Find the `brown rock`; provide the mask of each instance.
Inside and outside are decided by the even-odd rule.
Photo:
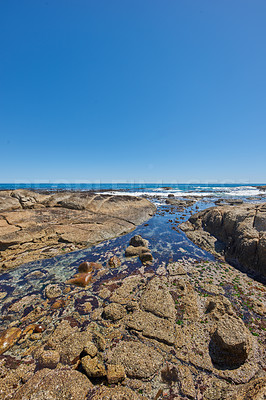
[[[89,355],[92,358],[96,356],[97,355],[97,351],[98,351],[96,346],[91,342],[87,342],[84,348],[84,350],[88,356]]]
[[[195,243],[206,250],[211,252],[216,255],[225,255],[226,260],[233,263],[237,262],[247,269],[252,270],[266,276],[266,203],[262,204],[250,204],[244,204],[231,206],[225,205],[217,207],[213,207],[200,212],[190,217],[188,222],[183,223],[179,227],[184,230],[189,238]]]
[[[181,393],[189,398],[196,398],[196,392],[193,380],[192,375],[189,368],[187,366],[183,366],[182,365],[178,366],[178,375],[180,383],[181,389]]]
[[[40,353],[38,358],[37,359],[38,364],[40,368],[47,368],[52,369],[56,368],[56,367],[60,361],[60,355],[58,351],[52,350],[45,350]]]
[[[66,281],[66,284],[70,284],[81,287],[85,287],[91,282],[92,278],[92,274],[90,273],[81,273],[77,274],[72,278]]]
[[[158,317],[150,313],[141,311],[135,311],[133,314],[128,316],[125,321],[127,328],[133,329],[137,331],[141,331],[143,335],[147,337],[152,338],[165,343],[172,346],[175,342],[175,329],[173,323],[166,319]]]
[[[1,250],[0,267],[13,268],[18,265],[38,259],[52,257],[63,253],[92,245],[132,231],[137,225],[142,223],[153,215],[156,209],[154,205],[144,198],[135,198],[131,196],[120,196],[98,195],[87,193],[81,193],[73,195],[73,193],[58,193],[51,195],[42,195],[29,191],[7,191],[0,194],[0,238]],[[19,209],[11,211],[14,207]]]
[[[22,333],[21,329],[13,327],[12,327],[0,333],[0,354],[2,354],[15,344],[19,339],[22,334]]]
[[[151,253],[149,252],[145,252],[147,253],[141,253],[139,257],[142,263],[144,264],[148,262],[151,262],[153,259],[153,257]]]
[[[160,317],[169,318],[175,318],[175,304],[172,297],[167,289],[162,285],[161,278],[155,277],[149,283],[146,289],[141,297],[140,302],[141,307],[146,311],[148,311]]]
[[[89,394],[93,400],[143,400],[141,399],[146,400],[141,394],[137,394],[132,390],[128,388],[119,386],[114,388],[108,388],[104,386],[100,386],[91,390]]]
[[[52,299],[60,296],[62,293],[60,286],[56,284],[50,284],[46,286],[45,290],[45,294],[48,299]]]
[[[149,252],[149,249],[147,247],[139,246],[140,247],[135,247],[130,245],[130,246],[127,247],[125,251],[125,256],[128,257],[139,256],[143,253],[145,253]]]
[[[111,269],[112,268],[117,268],[121,265],[121,261],[120,260],[117,256],[114,256],[110,258],[108,262],[108,263]]]
[[[111,353],[109,361],[112,364],[120,364],[124,366],[126,373],[129,377],[142,379],[142,378],[146,379],[154,375],[158,370],[163,360],[161,355],[155,350],[151,347],[147,347],[144,343],[131,341],[126,342],[120,341]]]
[[[92,272],[93,269],[91,263],[87,262],[83,262],[79,265],[78,270],[81,273],[87,273]]]
[[[109,384],[115,384],[124,380],[126,376],[124,367],[121,365],[115,365],[109,364],[107,367],[107,379]]]
[[[210,345],[210,353],[213,364],[219,368],[226,366],[230,368],[237,368],[246,362],[246,360],[250,351],[250,344],[249,335],[241,319],[226,315],[225,315],[218,321],[216,330],[213,335]]]
[[[13,397],[13,400],[35,399],[42,400],[85,400],[86,396],[93,386],[89,380],[81,373],[75,370],[67,369],[56,369],[51,371],[50,369],[43,369],[39,371],[20,388]]]
[[[121,304],[115,303],[111,303],[104,308],[104,312],[103,314],[104,318],[116,321],[122,318],[127,314],[125,309]]]
[[[82,366],[88,377],[97,378],[106,376],[106,371],[104,365],[101,363],[99,361],[97,357],[91,358],[90,356],[86,356],[82,358],[81,362]]]

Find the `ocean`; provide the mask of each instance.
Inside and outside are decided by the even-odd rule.
[[[237,184],[239,183],[229,184],[224,183],[222,184],[194,184],[184,183],[180,184],[166,183],[5,183],[0,184],[0,190],[4,190],[27,189],[41,191],[63,191],[67,190],[78,191],[88,191],[105,192],[108,194],[143,196],[159,200],[167,197],[172,194],[176,197],[196,197],[216,199],[219,198],[234,198],[247,200],[251,199],[253,200],[266,198],[266,192],[258,188],[259,186],[263,186],[263,184]]]

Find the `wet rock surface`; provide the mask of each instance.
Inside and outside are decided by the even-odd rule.
[[[187,222],[181,224],[180,228],[185,231],[189,238],[194,242],[205,249],[212,252],[217,255],[224,255],[226,259],[230,262],[239,264],[245,268],[266,277],[266,203],[261,204],[246,204],[230,206],[222,206],[210,208],[191,216]]]
[[[125,196],[98,195],[91,193],[78,193],[65,192],[47,195],[40,194],[27,190],[18,189],[13,191],[2,191],[0,199],[0,268],[13,268],[19,265],[36,259],[52,257],[56,255],[86,247],[131,231],[138,225],[150,218],[155,213],[156,207],[146,199],[137,197]]]

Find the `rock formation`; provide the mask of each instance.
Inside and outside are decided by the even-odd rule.
[[[148,219],[154,214],[156,207],[146,199],[140,197],[100,195],[92,193],[79,193],[63,192],[47,195],[41,194],[26,190],[0,191],[0,268],[12,268],[21,264],[38,259],[50,257],[93,245],[100,242],[133,231],[135,227]]]
[[[266,275],[266,203],[262,204],[244,204],[236,206],[222,206],[210,208],[191,216],[187,222],[183,223],[179,226],[195,244],[219,256],[224,255],[226,260],[234,264],[238,264],[265,277]]]

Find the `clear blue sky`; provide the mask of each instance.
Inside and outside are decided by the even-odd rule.
[[[266,182],[266,0],[258,0],[43,0],[0,0],[0,182],[79,182],[122,182],[133,181],[160,182]]]

